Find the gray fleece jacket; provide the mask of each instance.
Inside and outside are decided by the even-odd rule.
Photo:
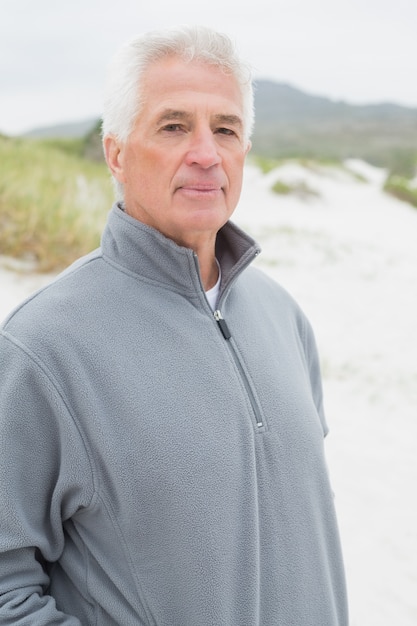
[[[34,626],[344,626],[348,624],[343,568],[332,496],[322,445],[326,432],[318,360],[312,331],[302,312],[287,293],[259,270],[247,267],[259,251],[254,241],[229,222],[218,234],[217,255],[223,273],[218,311],[214,317],[204,294],[195,255],[113,207],[99,250],[73,265],[54,282],[21,305],[3,324],[0,344],[0,625]]]

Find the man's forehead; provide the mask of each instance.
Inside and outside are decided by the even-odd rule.
[[[142,111],[147,108],[147,115],[154,121],[158,119],[171,119],[175,117],[184,119],[204,112],[211,118],[236,125],[243,126],[243,107],[242,94],[236,79],[225,73],[222,68],[211,64],[195,60],[188,62],[176,56],[169,56],[158,60],[149,65],[142,77],[140,89],[140,98],[142,102]]]
[[[154,61],[149,64],[144,71],[141,78],[142,90],[145,92],[149,90],[161,90],[162,92],[169,90],[175,92],[176,88],[182,90],[188,87],[192,90],[198,85],[202,89],[207,88],[220,94],[230,93],[234,92],[240,95],[240,90],[237,79],[228,71],[221,66],[207,62],[203,60],[195,59],[188,61],[176,55],[168,55]]]

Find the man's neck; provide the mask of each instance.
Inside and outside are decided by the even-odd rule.
[[[216,235],[209,238],[205,237],[201,237],[185,240],[177,241],[178,244],[193,249],[198,258],[201,279],[204,290],[207,291],[215,285],[218,279],[219,271],[215,256],[215,251]]]
[[[205,255],[197,252],[199,262],[200,270],[200,274],[204,290],[207,291],[213,287],[216,283],[219,275],[219,269],[215,258],[214,251],[209,254]]]

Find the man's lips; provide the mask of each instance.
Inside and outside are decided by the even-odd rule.
[[[190,190],[195,191],[218,191],[222,188],[220,184],[214,183],[203,183],[205,184],[197,183],[189,183],[187,184],[183,184],[178,187],[180,189]]]
[[[222,191],[223,189],[222,185],[218,183],[187,183],[179,185],[176,189],[176,191],[180,191],[187,194],[201,195],[205,195],[216,194]]]

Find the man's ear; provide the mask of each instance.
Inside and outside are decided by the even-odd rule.
[[[103,141],[103,146],[105,158],[110,171],[114,178],[121,183],[125,182],[123,162],[123,144],[112,135],[107,135]]]
[[[249,140],[248,140],[246,148],[245,157],[248,154],[251,149],[252,146],[252,142]]]

